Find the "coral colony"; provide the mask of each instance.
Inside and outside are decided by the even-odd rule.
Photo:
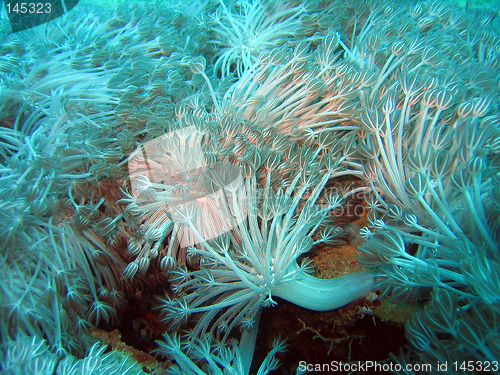
[[[461,8],[449,2],[327,1],[206,0],[82,3],[59,19],[13,34],[5,17],[0,20],[0,294],[1,369],[5,374],[144,374],[142,363],[116,350],[109,351],[96,337],[94,327],[119,321],[125,291],[149,273],[162,271],[171,286],[157,296],[157,312],[166,328],[153,353],[170,374],[249,374],[262,310],[277,305],[279,298],[318,312],[337,309],[377,289],[382,299],[418,301],[421,306],[405,324],[407,345],[389,359],[393,372],[412,374],[411,364],[425,363],[436,373],[499,372],[500,346],[500,71],[500,23],[497,9]],[[320,243],[333,247],[344,231],[331,214],[360,191],[366,197],[367,225],[357,234],[365,240],[358,248],[360,261],[368,270],[332,279],[318,279],[307,253]],[[263,375],[280,367],[276,355],[287,347],[277,331],[273,349],[255,369]],[[328,184],[343,179],[360,182],[339,192],[327,188]],[[305,357],[296,362],[297,374],[310,371]]]

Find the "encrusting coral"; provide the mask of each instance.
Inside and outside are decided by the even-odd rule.
[[[159,299],[158,310],[168,327],[155,353],[175,361],[169,373],[249,373],[262,307],[276,304],[276,296],[313,310],[334,309],[366,294],[375,283],[384,298],[412,298],[426,305],[406,323],[407,346],[390,358],[403,371],[411,363],[462,363],[473,360],[495,371],[499,358],[500,284],[499,233],[500,194],[499,45],[498,20],[487,12],[468,12],[443,2],[400,2],[396,7],[385,1],[208,1],[118,4],[111,13],[97,5],[81,4],[66,16],[21,33],[9,34],[5,18],[0,28],[0,208],[1,367],[5,372],[62,373],[100,372],[141,373],[139,365],[97,345],[88,328],[114,320],[125,290],[158,263],[173,289]],[[373,270],[326,281],[315,277],[306,255],[317,243],[333,244],[343,232],[330,217],[349,197],[361,191],[367,198],[368,226],[360,230],[365,242],[359,247],[361,263]],[[335,192],[326,189],[328,183],[345,175],[364,181],[358,188]],[[286,346],[278,339],[257,373],[267,373],[279,367],[276,356]],[[449,374],[471,370],[448,367]]]

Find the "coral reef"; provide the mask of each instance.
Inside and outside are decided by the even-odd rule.
[[[375,290],[380,301],[410,301],[419,307],[405,325],[406,343],[384,360],[398,373],[412,373],[411,364],[426,364],[428,373],[436,372],[438,364],[448,363],[447,374],[498,370],[500,355],[500,257],[499,253],[500,207],[500,26],[496,10],[459,7],[447,2],[330,1],[157,1],[81,3],[65,16],[23,32],[10,34],[7,19],[0,19],[0,304],[1,368],[4,373],[143,373],[142,367],[113,343],[109,353],[90,328],[124,326],[124,305],[142,296],[145,319],[157,325],[149,338],[168,373],[237,374],[277,372],[285,343],[276,337],[260,365],[251,365],[263,309],[285,300],[307,309],[322,311],[338,308]],[[320,278],[308,257],[326,247],[332,251],[344,240],[359,252],[359,262],[366,270],[330,279]],[[349,360],[354,337],[370,342],[366,335],[350,329],[351,339],[325,336],[315,326],[302,322],[301,332],[311,332],[326,342],[345,342]],[[337,216],[357,196],[363,197],[361,227],[347,224]],[[283,366],[288,372],[310,358],[294,358]],[[357,310],[365,317],[376,304],[372,301]]]

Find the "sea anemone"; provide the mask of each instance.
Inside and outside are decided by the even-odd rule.
[[[212,17],[212,31],[217,35],[216,39],[210,41],[218,49],[215,55],[217,59],[214,66],[214,71],[220,71],[221,76],[229,76],[234,69],[239,77],[256,62],[260,53],[273,47],[277,47],[293,39],[299,39],[301,26],[300,17],[305,11],[302,5],[296,6],[286,1],[279,1],[266,4],[260,0],[242,1],[238,3],[239,9],[231,11],[223,0],[219,0],[220,7]]]

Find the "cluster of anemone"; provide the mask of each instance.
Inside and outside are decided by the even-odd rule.
[[[11,373],[28,372],[36,366],[43,372],[43,366],[67,373],[78,371],[78,364],[64,367],[73,356],[80,358],[87,354],[87,361],[93,361],[91,348],[96,339],[89,334],[92,327],[113,320],[123,300],[122,272],[126,265],[119,245],[134,229],[134,224],[126,221],[126,212],[117,204],[119,189],[126,177],[126,158],[140,141],[163,132],[161,116],[168,116],[173,110],[172,100],[186,97],[197,84],[179,70],[169,74],[165,65],[181,64],[180,49],[167,47],[158,32],[162,16],[173,17],[173,11],[166,9],[157,15],[148,31],[140,21],[141,7],[117,8],[113,17],[107,17],[104,9],[82,4],[81,13],[72,12],[66,16],[27,31],[2,36],[1,103],[0,153],[1,173],[0,205],[3,213],[0,226],[2,283],[1,313],[2,367]],[[10,350],[25,341],[24,336],[44,342],[48,349],[17,352]],[[178,39],[186,38],[173,25],[169,32]],[[104,368],[112,368],[112,358],[103,355]],[[132,373],[140,372],[134,364]],[[2,19],[2,28],[8,20]]]
[[[150,271],[156,261],[171,283],[173,293],[159,297],[158,309],[168,328],[155,353],[176,361],[171,373],[249,373],[261,309],[276,304],[276,296],[313,310],[335,309],[369,292],[376,274],[376,286],[388,298],[418,298],[428,303],[407,324],[408,347],[391,359],[400,364],[499,360],[498,331],[500,290],[499,251],[500,176],[499,57],[498,21],[485,12],[468,13],[442,2],[403,3],[398,9],[385,2],[288,2],[247,1],[231,3],[223,0],[182,3],[173,5],[138,3],[130,7],[117,6],[112,16],[94,6],[25,32],[2,37],[0,62],[1,94],[0,167],[1,313],[2,365],[12,373],[38,366],[41,372],[89,371],[91,362],[123,372],[140,373],[133,363],[123,362],[94,344],[88,328],[114,319],[125,286]],[[329,216],[349,195],[365,192],[369,211],[360,260],[370,271],[330,280],[317,279],[305,255],[318,243],[332,244],[342,231]],[[335,194],[324,190],[329,182],[344,175],[363,182],[359,188]],[[278,367],[275,355],[285,347],[279,340],[258,371],[264,374]]]

